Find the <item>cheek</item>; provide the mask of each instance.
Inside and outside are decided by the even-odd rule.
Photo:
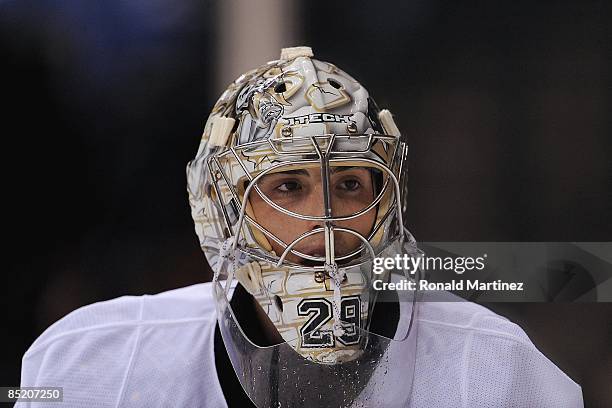
[[[373,209],[354,219],[344,221],[337,223],[341,226],[355,231],[367,239],[374,226],[376,217],[376,210]],[[337,249],[338,254],[344,255],[357,248],[362,244],[362,240],[355,235],[341,232],[337,234],[336,251]]]
[[[346,226],[358,232],[366,238],[371,231],[374,226],[376,215],[376,206],[374,208],[358,217],[354,219],[348,220]],[[358,238],[353,236],[354,240],[359,240]]]
[[[255,219],[260,225],[280,239],[285,242],[289,242],[291,237],[295,235],[296,225],[296,220],[292,217],[282,213],[269,205],[260,198],[251,198],[251,205],[253,209]],[[276,253],[277,251],[281,247],[272,240],[270,238],[269,241]]]
[[[282,213],[271,207],[261,199],[252,199],[251,203],[256,221],[263,227],[285,243],[289,243],[306,230],[300,230],[299,222],[292,217]],[[283,253],[284,248],[269,237],[268,240],[275,254],[279,256]],[[296,263],[300,263],[300,258],[290,252],[285,259]]]

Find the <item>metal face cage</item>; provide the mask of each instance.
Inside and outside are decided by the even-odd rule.
[[[328,271],[344,264],[358,264],[375,257],[391,242],[397,239],[403,241],[402,195],[405,195],[405,178],[402,174],[408,147],[397,137],[379,134],[346,135],[328,134],[313,136],[273,138],[237,145],[210,157],[207,162],[210,180],[211,191],[224,224],[223,233],[226,239],[234,236],[233,247],[248,256],[280,266],[303,269],[305,265],[297,265],[287,259],[289,253],[315,264],[311,266],[313,271]],[[323,214],[303,214],[284,207],[269,197],[260,187],[261,180],[268,175],[299,167],[319,167],[322,187]],[[331,170],[339,167],[360,167],[370,169],[380,175],[379,185],[371,202],[357,211],[347,214],[336,214],[332,209],[332,195],[330,189],[330,178]],[[249,198],[256,194],[279,213],[304,221],[315,221],[321,225],[304,233],[289,242],[284,242],[258,222],[249,210]],[[369,211],[376,211],[376,220],[370,232],[366,235],[337,224],[343,221],[356,219]],[[317,234],[325,234],[325,256],[316,256],[298,251],[295,247],[302,241]],[[335,248],[335,236],[339,233],[351,235],[359,239],[360,245],[348,253],[338,254]],[[278,254],[262,249],[261,240],[270,240],[282,247],[284,252]]]

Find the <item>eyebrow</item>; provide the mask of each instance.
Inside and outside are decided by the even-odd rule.
[[[336,167],[332,167],[332,173],[336,173],[349,170],[356,169],[364,169],[364,167],[350,166],[334,166]]]
[[[291,174],[308,175],[308,172],[304,169],[297,169],[293,170],[289,170],[272,173],[271,173],[267,175],[280,175]]]
[[[271,173],[263,177],[275,175],[297,175],[310,176],[307,170],[303,169],[296,169],[292,170],[289,170]],[[352,166],[336,166],[331,168],[331,173],[337,173],[357,168],[358,169],[362,169],[362,167]]]

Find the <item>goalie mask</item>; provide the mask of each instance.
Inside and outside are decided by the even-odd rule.
[[[406,406],[410,395],[414,368],[416,296],[409,290],[382,293],[374,290],[373,282],[417,278],[408,271],[373,272],[375,258],[419,255],[413,237],[404,229],[402,200],[405,196],[407,147],[387,109],[380,112],[366,90],[352,77],[331,64],[312,59],[312,51],[306,47],[284,49],[280,59],[241,75],[221,96],[208,119],[196,157],[187,167],[189,201],[201,246],[214,273],[213,284],[220,330],[234,369],[246,393],[258,407],[279,406]],[[244,332],[244,323],[233,308],[232,294],[239,290],[254,299],[251,319],[258,315],[279,340],[274,344],[258,344]]]

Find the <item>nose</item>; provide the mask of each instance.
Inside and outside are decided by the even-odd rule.
[[[320,217],[325,215],[325,208],[322,188],[319,183],[312,190],[304,199],[303,206],[303,214]],[[323,223],[320,221],[312,220],[307,221],[308,225],[308,229],[311,230],[323,226]]]
[[[310,191],[303,199],[300,213],[319,217],[325,215],[325,211],[323,199],[323,193],[320,184],[319,184]],[[325,252],[325,234],[321,232],[304,239],[299,246],[300,249],[311,255],[324,256]],[[323,222],[315,220],[304,220],[302,226],[303,232],[311,231],[323,227]]]

